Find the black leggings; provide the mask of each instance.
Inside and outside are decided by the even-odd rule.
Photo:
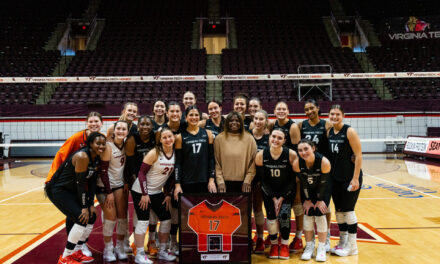
[[[55,206],[65,215],[66,215],[67,219],[70,223],[70,230],[73,225],[72,223],[77,224],[83,226],[87,226],[79,221],[79,217],[81,214],[82,209],[78,200],[78,195],[63,188],[52,188],[48,187],[46,191],[48,197]],[[67,221],[66,226],[67,228]]]
[[[153,195],[149,195],[151,203],[150,202],[149,206],[147,210],[141,210],[140,206],[139,205],[140,199],[141,201],[142,194],[138,193],[134,191],[131,191],[134,205],[136,212],[138,216],[138,219],[145,221],[149,219],[149,208],[155,212],[160,221],[165,221],[171,219],[170,211],[166,211],[166,205],[162,204],[165,198],[165,197],[164,193],[155,194]],[[142,220],[139,216],[141,213],[143,219]],[[147,216],[145,215],[148,214]]]
[[[345,212],[354,211],[356,203],[358,199],[363,180],[361,176],[359,179],[359,189],[353,192],[346,191],[349,185],[351,180],[349,181],[344,182],[334,181],[333,179],[332,186],[332,196],[336,211],[337,212]]]
[[[278,215],[278,219],[279,223],[281,236],[283,240],[288,240],[290,235],[291,225],[290,216],[291,218],[291,209],[293,200],[293,196],[289,196],[284,199],[280,211]],[[267,219],[269,220],[273,220],[277,219],[273,200],[262,191],[264,205],[266,209]],[[276,234],[275,237],[271,237],[271,241],[276,239]]]

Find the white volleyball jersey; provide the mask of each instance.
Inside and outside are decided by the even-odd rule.
[[[175,162],[175,158],[174,151],[170,158],[166,157],[166,155],[162,152],[160,152],[159,156],[155,163],[151,167],[146,176],[148,194],[151,195],[161,193],[163,187],[170,176],[174,169]],[[137,178],[134,183],[132,189],[134,192],[142,193],[140,186],[139,179]]]
[[[125,146],[121,149],[120,149],[112,142],[107,142],[107,143],[111,148],[111,157],[109,163],[108,173],[111,189],[120,187],[124,185],[124,178],[123,176],[126,158],[125,153]],[[102,179],[98,178],[97,186],[104,187],[104,185],[101,180]]]

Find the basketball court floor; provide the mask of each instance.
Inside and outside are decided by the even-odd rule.
[[[379,154],[364,155],[363,167],[364,182],[356,210],[359,223],[358,241],[359,255],[347,257],[328,256],[326,263],[438,263],[440,259],[440,182],[440,164],[429,164],[418,161],[402,159],[402,156]],[[64,227],[64,217],[44,195],[43,186],[44,180],[51,163],[51,159],[23,159],[15,162],[0,164],[0,263],[55,263],[64,248],[66,239]],[[98,220],[89,242],[89,246],[94,254],[95,263],[103,263],[101,254],[103,246],[101,232],[101,221]],[[263,255],[252,255],[252,263],[314,263],[314,260],[304,262],[300,260],[300,253],[291,254],[291,260],[269,260]],[[332,246],[338,242],[338,231],[336,223],[332,223]],[[133,263],[131,258],[130,261],[120,263]]]

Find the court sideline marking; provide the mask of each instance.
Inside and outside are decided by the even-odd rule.
[[[3,203],[4,202],[12,199],[26,194],[40,189],[44,188],[44,186],[40,186],[35,188],[34,188],[22,193],[17,194],[5,199],[1,200],[0,199],[0,203]]]
[[[404,185],[399,184],[382,178],[365,173],[363,174],[366,176],[371,177],[381,181],[383,181],[398,187],[405,188],[411,191],[423,194],[431,197],[436,199],[440,199],[440,197],[433,195],[429,193],[427,193],[411,188]]]

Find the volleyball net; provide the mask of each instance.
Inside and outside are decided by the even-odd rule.
[[[140,76],[89,76],[67,77],[0,77],[0,87],[10,87],[9,91],[19,92],[19,88],[38,84],[43,86],[56,85],[49,95],[44,88],[39,92],[48,98],[47,103],[53,104],[54,111],[51,115],[31,116],[18,116],[0,117],[0,130],[3,142],[0,146],[6,150],[22,148],[24,149],[45,147],[57,150],[64,140],[76,132],[85,128],[85,114],[76,116],[58,115],[56,113],[73,105],[84,104],[86,109],[94,109],[91,104],[101,104],[100,108],[107,108],[112,105],[117,105],[111,113],[107,111],[104,115],[104,125],[101,131],[105,132],[119,116],[122,109],[121,103],[132,101],[149,106],[139,108],[139,114],[151,114],[152,104],[157,99],[182,102],[182,97],[185,91],[189,90],[197,93],[199,107],[206,113],[206,100],[215,99],[224,102],[223,114],[227,114],[232,108],[232,98],[239,93],[246,94],[250,97],[258,97],[261,101],[264,109],[274,118],[273,113],[274,105],[279,101],[287,101],[291,112],[290,118],[297,122],[305,119],[303,108],[305,99],[315,98],[321,106],[322,118],[326,119],[329,107],[334,103],[341,104],[346,110],[345,122],[357,130],[365,152],[389,152],[400,151],[409,135],[427,136],[429,128],[440,127],[440,111],[435,106],[437,102],[431,102],[432,98],[440,98],[440,72],[392,72],[390,73],[323,73],[277,74],[222,75]],[[400,106],[398,101],[409,98],[416,99],[408,110],[408,104]],[[369,106],[371,111],[350,110],[350,106]],[[65,101],[53,102],[61,90],[65,96]],[[383,106],[395,106],[384,110],[373,107],[378,103]],[[12,104],[7,107],[18,110],[24,105]],[[375,85],[374,80],[382,80],[382,86]],[[419,108],[413,108],[414,104],[420,104]],[[85,97],[93,102],[81,100]],[[220,86],[211,84],[221,82]],[[14,91],[14,85],[20,85]]]

